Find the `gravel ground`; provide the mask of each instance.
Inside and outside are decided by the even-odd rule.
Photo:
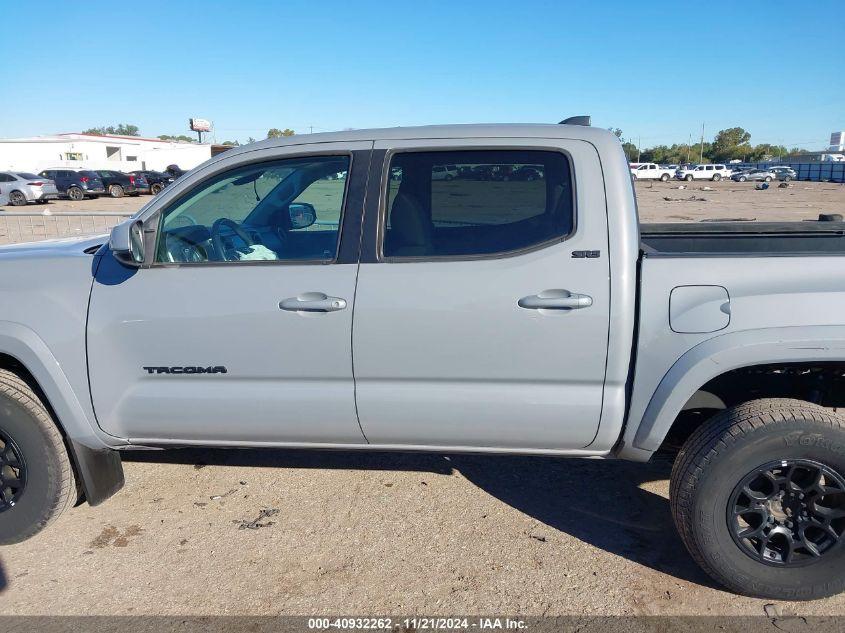
[[[636,182],[636,188],[640,217],[642,222],[695,222],[705,219],[740,219],[764,221],[797,221],[818,219],[819,213],[836,213],[845,214],[845,185],[834,183],[806,182],[791,182],[783,189],[774,181],[767,190],[755,190],[755,183],[724,181],[718,183],[697,181],[680,183],[675,181],[665,182]]]
[[[281,614],[476,613],[542,615],[765,615],[845,615],[845,595],[810,603],[770,603],[736,596],[717,588],[693,563],[674,532],[667,500],[671,456],[660,455],[650,465],[542,458],[187,449],[125,454],[126,488],[100,507],[78,506],[43,533],[25,543],[0,549],[0,614]],[[794,183],[792,188],[755,191],[753,185],[697,183],[681,191],[675,183],[637,183],[640,211],[644,221],[681,221],[712,217],[754,217],[758,219],[807,219],[821,212],[845,212],[845,186],[821,183]],[[51,212],[87,209],[133,211],[150,198],[50,203]],[[674,200],[695,195],[704,201]]]
[[[7,614],[291,614],[478,613],[540,615],[764,614],[766,601],[737,597],[714,586],[689,558],[672,527],[667,498],[670,456],[659,456],[650,464],[542,458],[186,449],[126,455],[127,488],[100,507],[79,506],[32,540],[2,549],[0,559],[8,585],[0,596],[0,612]],[[776,605],[782,614],[845,615],[844,595],[823,601]]]

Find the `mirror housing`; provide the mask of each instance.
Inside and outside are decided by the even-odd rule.
[[[133,267],[139,267],[144,263],[145,253],[143,222],[137,219],[131,218],[112,228],[109,240],[109,248],[115,258],[122,264]]]
[[[301,229],[309,227],[315,223],[317,218],[315,209],[313,205],[306,203],[292,203],[288,206],[291,228],[294,229]]]

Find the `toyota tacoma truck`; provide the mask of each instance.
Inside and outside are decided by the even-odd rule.
[[[845,589],[845,423],[836,410],[845,404],[845,227],[837,222],[640,225],[628,163],[616,136],[575,119],[575,125],[470,125],[355,131],[272,139],[227,151],[184,175],[106,236],[12,245],[0,251],[0,543],[14,543],[35,535],[81,498],[98,505],[123,486],[120,450],[193,446],[502,453],[647,461],[662,447],[679,450],[671,477],[671,509],[682,540],[698,565],[734,592],[780,599],[810,599]],[[522,170],[538,175],[531,180],[493,177]],[[450,180],[434,176],[444,167],[455,172]]]

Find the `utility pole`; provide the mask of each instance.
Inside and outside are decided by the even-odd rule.
[[[638,142],[637,147],[638,151],[637,162],[640,162],[641,150],[641,136],[638,136]]]
[[[313,125],[310,125],[309,128],[309,133],[313,134]]]
[[[691,143],[691,132],[688,137],[688,145],[687,158],[686,163],[688,164],[690,163]]]
[[[703,122],[702,124],[701,140],[700,155],[700,159],[699,163],[703,163],[703,149],[704,137],[705,125]]]

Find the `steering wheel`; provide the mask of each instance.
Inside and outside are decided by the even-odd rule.
[[[208,261],[208,254],[203,246],[192,242],[191,241],[173,233],[164,232],[165,242],[165,252],[166,261],[173,263],[195,263]]]
[[[214,248],[219,256],[225,261],[238,261],[237,257],[230,259],[227,255],[227,250],[221,232],[221,228],[225,226],[237,235],[244,243],[247,248],[254,246],[254,241],[246,231],[238,224],[232,220],[227,218],[220,218],[213,223],[211,230],[211,237]]]

